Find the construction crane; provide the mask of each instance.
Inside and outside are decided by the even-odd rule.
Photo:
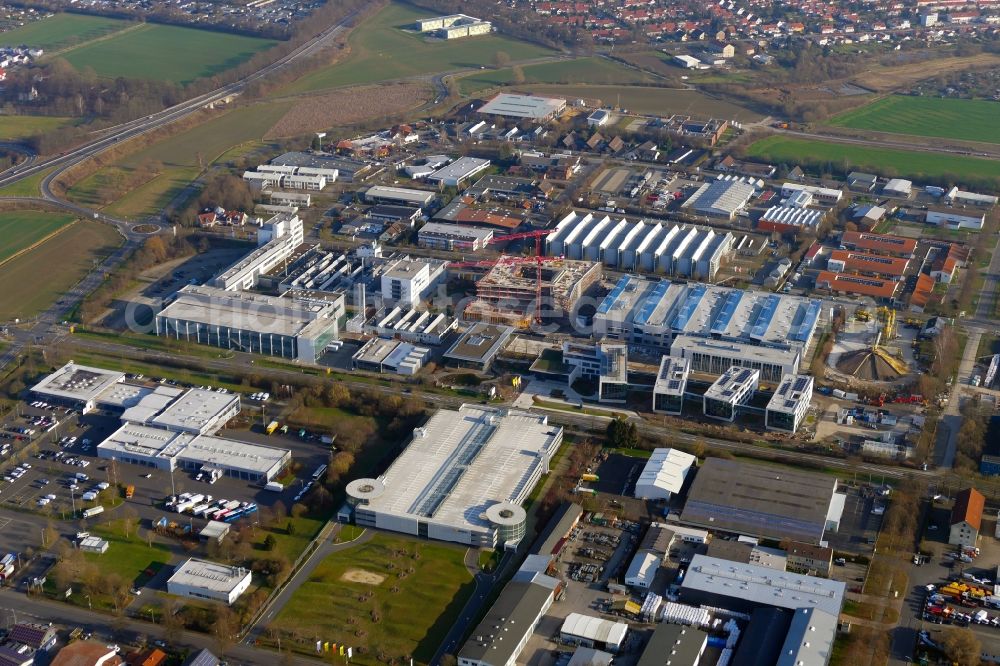
[[[878,311],[878,316],[882,321],[882,325],[876,335],[871,351],[875,355],[881,359],[900,375],[904,375],[908,373],[908,368],[905,362],[891,354],[881,346],[881,342],[892,340],[896,335],[896,320],[895,311],[886,307],[881,307]]]
[[[491,268],[501,263],[508,264],[535,263],[536,271],[536,290],[534,322],[542,323],[542,305],[541,298],[542,276],[542,268],[544,261],[542,253],[542,239],[555,230],[536,230],[527,232],[517,233],[496,237],[490,240],[489,244],[496,244],[525,239],[535,239],[535,253],[533,257],[519,257],[503,254],[495,260],[486,260],[466,262],[449,262],[449,268]]]

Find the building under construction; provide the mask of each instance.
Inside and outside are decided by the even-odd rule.
[[[527,328],[538,313],[546,320],[563,320],[569,317],[580,298],[601,279],[601,266],[598,262],[568,260],[542,257],[537,264],[535,259],[497,262],[476,284],[478,298],[467,306],[464,312],[464,319]]]
[[[877,310],[878,325],[871,346],[843,354],[839,359],[836,366],[839,371],[865,381],[893,381],[907,374],[909,370],[907,365],[900,355],[897,349],[889,350],[886,345],[897,346],[892,342],[897,336],[897,329],[895,311],[885,306]],[[867,312],[858,310],[858,319],[867,320],[870,316]]]

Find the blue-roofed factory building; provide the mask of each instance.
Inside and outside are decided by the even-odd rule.
[[[821,301],[796,296],[718,286],[701,283],[685,283],[624,275],[597,307],[594,318],[594,336],[618,339],[637,346],[659,349],[690,361],[692,371],[720,375],[732,365],[759,369],[763,381],[778,382],[783,375],[797,372],[801,359],[810,357],[809,350],[820,322]]]

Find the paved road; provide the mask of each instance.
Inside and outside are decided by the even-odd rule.
[[[332,524],[332,528],[325,536],[320,544],[307,558],[277,596],[273,597],[271,601],[254,624],[247,629],[243,642],[248,645],[252,645],[257,641],[269,622],[276,616],[293,595],[309,578],[317,567],[331,554],[358,546],[371,540],[376,533],[371,530],[366,530],[357,538],[349,542],[339,543],[334,541],[339,534],[341,526],[337,524]]]
[[[162,625],[131,618],[112,620],[104,614],[63,603],[27,596],[7,588],[0,588],[0,626],[6,626],[16,617],[16,621],[37,621],[46,624],[50,622],[69,627],[80,627],[93,633],[96,639],[111,641],[130,642],[143,635],[149,640],[162,639],[166,636]],[[225,650],[225,656],[230,665],[253,666],[274,666],[280,659],[274,652],[237,644]],[[219,655],[220,651],[216,641],[208,635],[184,631],[174,646],[181,649],[208,649]],[[290,663],[311,666],[324,662],[294,655]]]

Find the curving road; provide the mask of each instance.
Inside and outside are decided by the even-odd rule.
[[[10,346],[0,358],[0,371],[18,358],[27,345],[40,341],[52,332],[52,326],[66,318],[69,313],[139,246],[148,234],[136,232],[132,223],[69,201],[55,194],[51,188],[53,180],[64,171],[93,157],[121,141],[133,138],[180,120],[208,104],[241,93],[247,86],[264,78],[289,64],[312,56],[327,46],[330,40],[348,28],[357,14],[356,10],[283,57],[242,79],[153,114],[103,130],[99,137],[57,156],[39,161],[32,152],[19,144],[1,144],[26,153],[29,158],[0,174],[0,188],[51,169],[42,181],[40,197],[0,197],[0,201],[22,202],[54,206],[88,219],[100,221],[114,226],[124,238],[123,246],[109,256],[26,328],[14,328]]]

